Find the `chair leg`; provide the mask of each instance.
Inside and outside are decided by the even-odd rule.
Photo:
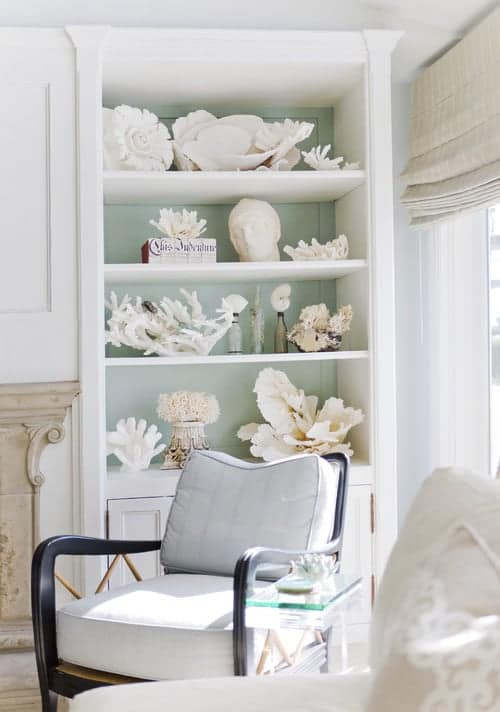
[[[42,712],[57,712],[58,695],[52,691],[48,689],[41,690],[42,704]]]

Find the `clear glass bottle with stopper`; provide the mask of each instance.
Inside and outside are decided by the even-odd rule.
[[[248,303],[246,299],[240,295],[232,294],[224,298],[226,303],[232,309],[232,323],[227,333],[228,353],[231,354],[242,354],[242,335],[240,323],[240,314],[247,305]]]
[[[240,322],[238,313],[233,313],[233,320],[231,326],[228,331],[228,354],[242,354],[242,338]]]

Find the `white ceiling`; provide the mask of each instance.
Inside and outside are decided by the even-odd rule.
[[[57,26],[68,24],[107,24],[124,26],[213,27],[230,27],[282,29],[358,29],[363,27],[400,29],[406,32],[394,56],[394,80],[409,81],[418,69],[439,55],[460,38],[467,29],[499,3],[491,0],[306,0],[179,0],[52,0],[0,0],[0,25]]]

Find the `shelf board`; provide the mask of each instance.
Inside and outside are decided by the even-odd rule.
[[[175,264],[108,264],[103,267],[106,284],[155,284],[215,282],[217,283],[291,280],[306,281],[340,278],[366,268],[367,260],[339,260],[337,261],[311,261],[257,262],[241,263],[237,262],[194,264],[179,263]]]
[[[212,365],[246,363],[282,363],[306,361],[324,361],[368,359],[368,351],[357,350],[355,351],[346,351],[311,353],[263,354],[247,354],[235,355],[231,354],[202,356],[194,355],[163,357],[154,356],[122,357],[108,357],[104,359],[107,367],[165,366],[178,365]]]
[[[337,199],[348,193],[365,181],[365,172],[360,170],[314,171],[295,171],[202,171],[188,172],[178,171],[156,172],[130,171],[105,171],[103,176],[104,200],[105,204],[166,204],[170,205],[195,204],[232,204],[245,197],[251,197],[277,203],[329,202]]]

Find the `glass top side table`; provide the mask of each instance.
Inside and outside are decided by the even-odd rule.
[[[319,630],[326,630],[332,627],[336,619],[342,617],[359,602],[361,589],[362,578],[358,575],[338,573],[331,577],[331,585],[325,590],[309,593],[285,593],[278,591],[275,584],[254,591],[252,595],[246,599],[246,625],[250,627],[267,628],[313,628]],[[285,583],[289,580],[293,580],[292,576],[281,578],[279,583]]]
[[[278,649],[287,668],[299,672],[310,672],[315,662],[298,662],[307,651],[307,647],[311,648],[318,657],[315,664],[323,671],[328,670],[328,652],[331,635],[340,651],[341,671],[347,670],[348,664],[347,633],[347,615],[362,604],[361,584],[362,576],[349,574],[335,574],[330,580],[327,590],[309,593],[285,593],[278,591],[275,584],[256,589],[246,600],[246,623],[247,627],[267,630],[266,642],[256,668],[257,675],[266,671],[266,666],[273,653],[273,647]],[[283,637],[287,630],[298,630],[303,631],[299,644],[292,653],[288,650]],[[303,646],[307,635],[313,635],[319,647]],[[289,575],[277,582],[285,585],[296,577]]]

